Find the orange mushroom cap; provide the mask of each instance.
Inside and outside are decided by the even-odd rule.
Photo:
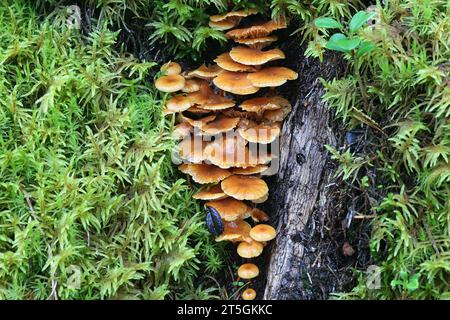
[[[254,166],[258,164],[258,159],[254,158],[246,146],[246,141],[242,137],[238,136],[239,137],[231,137],[223,139],[218,139],[208,145],[205,149],[205,155],[208,160],[212,163],[222,168],[239,167],[247,167]]]
[[[216,200],[210,201],[206,203],[206,206],[210,206],[218,211],[223,220],[228,221],[233,221],[238,219],[242,219],[247,217],[247,213],[249,210],[248,206],[242,201],[237,200],[232,198],[224,198],[226,199]]]
[[[214,239],[218,242],[223,241],[239,242],[246,241],[251,242],[252,240],[249,235],[251,228],[250,224],[241,219],[231,221],[224,221],[224,230],[222,234]]]
[[[182,95],[176,95],[178,96],[174,96],[167,101],[166,107],[164,111],[164,114],[170,114],[180,112],[182,112],[188,109],[193,105],[192,101],[188,96]]]
[[[203,132],[207,134],[214,135],[232,130],[234,128],[235,128],[240,120],[239,118],[229,118],[224,116],[220,116],[215,119],[215,120],[208,123],[201,128]]]
[[[231,18],[243,18],[248,16],[251,15],[257,14],[259,12],[255,9],[251,8],[246,10],[233,11],[223,14],[210,16],[210,21],[216,22],[225,20]]]
[[[284,120],[288,114],[292,111],[292,107],[289,105],[290,106],[286,106],[280,109],[274,110],[268,110],[264,111],[263,115],[263,119],[274,122],[280,122]]]
[[[266,194],[266,195],[260,198],[252,200],[251,201],[256,204],[260,204],[263,203],[268,200],[268,198],[269,194]]]
[[[274,60],[285,59],[285,54],[279,49],[272,49],[267,51],[263,51],[258,49],[251,48],[243,46],[234,47],[230,52],[229,55],[232,60],[238,63],[243,65],[258,66],[269,62]]]
[[[228,197],[223,191],[221,188],[220,184],[214,186],[209,188],[209,187],[204,188],[195,194],[193,196],[194,199],[201,200],[219,200]]]
[[[206,81],[201,79],[197,79],[193,78],[194,79],[190,79],[186,80],[184,88],[181,90],[186,93],[191,93],[199,91],[201,86],[203,85],[207,85],[207,83]]]
[[[165,64],[160,68],[160,71],[169,76],[172,75],[178,75],[181,73],[182,69],[180,65],[178,63],[174,62],[169,62]]]
[[[191,136],[186,138],[185,138],[180,142],[178,146],[179,150],[179,154],[182,159],[194,163],[200,163],[205,160],[204,150],[208,143],[204,141],[199,141],[199,139],[196,139]]]
[[[246,140],[250,142],[255,143],[268,144],[272,142],[280,135],[281,129],[279,123],[271,123],[269,124],[261,123],[254,126],[250,126],[246,128],[240,128],[238,131],[241,136]]]
[[[213,165],[207,164],[183,164],[179,166],[179,170],[184,173],[188,174],[192,177],[194,181],[200,184],[216,183],[221,181],[231,175],[231,174],[228,170],[222,169]]]
[[[252,241],[250,242],[242,242],[238,245],[237,250],[238,255],[244,258],[249,258],[247,259],[258,257],[263,251],[264,245],[260,242],[256,241]]]
[[[285,107],[291,106],[288,100],[278,96],[271,97],[260,97],[247,100],[242,103],[239,107],[244,110],[250,112],[254,112],[258,113],[267,110],[274,110],[279,109]]]
[[[189,136],[193,133],[194,129],[189,123],[181,123],[176,125],[175,125],[174,129],[172,133],[173,137],[177,140],[182,139]]]
[[[256,241],[263,242],[269,241],[275,238],[276,236],[276,231],[272,226],[265,224],[259,224],[255,226],[250,230],[250,235],[252,239]]]
[[[259,274],[259,269],[255,264],[251,263],[245,263],[240,266],[237,271],[238,276],[243,279],[252,279],[258,276]]]
[[[269,192],[268,187],[265,181],[259,178],[253,176],[233,175],[222,181],[221,186],[223,191],[228,195],[236,199],[243,200],[253,200],[258,199],[264,196]]]
[[[256,291],[254,289],[250,288],[249,288],[245,290],[244,290],[241,296],[243,300],[254,300],[256,297]]]
[[[214,65],[209,67],[203,64],[203,65],[199,67],[199,68],[188,73],[189,76],[193,76],[202,79],[210,79],[214,78],[224,71],[218,65]]]
[[[268,36],[271,32],[280,29],[288,27],[285,21],[281,21],[277,22],[277,21],[272,20],[270,21],[245,28],[235,29],[226,33],[226,37],[233,39],[252,38]]]
[[[185,78],[180,75],[169,75],[167,76],[163,76],[159,78],[155,81],[155,87],[160,91],[169,93],[176,92],[183,89],[183,88],[185,84]]]
[[[235,19],[231,18],[229,19],[227,19],[219,21],[210,21],[209,24],[210,27],[215,29],[222,30],[228,30],[233,28],[239,23],[239,19]]]
[[[231,172],[233,173],[231,174],[242,175],[251,175],[258,174],[268,169],[268,166],[263,164],[260,164],[252,167],[240,168],[233,168]]]
[[[186,122],[190,124],[191,126],[196,127],[200,129],[208,123],[216,119],[217,116],[214,114],[209,115],[198,119],[193,119],[185,116],[181,114],[179,114],[178,117],[179,122],[184,123],[182,122]]]
[[[254,66],[242,64],[235,61],[231,58],[229,53],[224,53],[220,55],[213,61],[215,62],[223,69],[228,71],[237,72],[253,72],[257,70]]]
[[[269,216],[262,210],[257,208],[253,208],[248,213],[254,222],[265,222],[269,220]]]
[[[237,43],[246,45],[251,48],[257,49],[261,49],[265,47],[278,40],[279,39],[275,36],[267,36],[263,37],[250,38],[234,39]]]
[[[216,77],[213,82],[217,87],[225,91],[230,92],[237,95],[246,95],[255,93],[259,91],[259,88],[252,85],[252,84],[247,77],[248,73],[241,73],[228,71],[224,71]]]
[[[256,87],[276,87],[284,84],[289,80],[295,80],[298,78],[298,74],[292,70],[288,68],[282,67],[268,67],[270,68],[265,68],[258,71],[254,73],[248,74],[247,79]]]

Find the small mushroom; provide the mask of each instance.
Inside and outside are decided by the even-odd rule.
[[[201,79],[187,79],[185,83],[185,87],[181,90],[186,93],[191,93],[199,91],[202,85],[206,84],[207,85],[206,81]]]
[[[242,257],[242,258],[246,258],[248,259],[258,257],[263,251],[264,245],[260,242],[256,241],[253,241],[249,242],[242,242],[238,244],[237,251],[238,255]]]
[[[250,9],[244,10],[233,11],[223,14],[210,16],[210,21],[216,22],[221,21],[232,18],[243,18],[248,16],[251,15],[257,14],[259,12],[255,9],[251,8]]]
[[[265,51],[260,50],[243,46],[239,46],[232,49],[229,54],[230,58],[237,63],[244,65],[251,66],[259,66],[274,60],[285,59],[285,54],[279,49],[273,49]]]
[[[274,110],[291,107],[289,101],[279,96],[274,96],[272,97],[261,97],[249,99],[241,103],[239,107],[245,111],[258,113],[263,112],[267,110]]]
[[[235,61],[231,58],[229,53],[224,53],[220,55],[213,61],[215,62],[223,69],[227,71],[238,72],[254,72],[258,70],[254,67],[255,66],[242,64]]]
[[[194,129],[190,124],[186,123],[180,123],[175,126],[173,131],[172,133],[173,137],[177,140],[183,139],[190,136],[193,133]]]
[[[256,222],[265,222],[269,220],[269,216],[262,210],[257,208],[252,208],[248,213],[253,221]]]
[[[196,139],[191,136],[185,138],[180,142],[178,146],[181,159],[194,163],[202,163],[205,159],[205,155],[204,151],[207,145],[207,142]]]
[[[255,264],[251,263],[246,263],[244,264],[243,264],[238,268],[237,273],[240,278],[248,280],[248,279],[252,279],[258,276],[259,274],[259,269]]]
[[[241,218],[241,219],[246,217],[246,214],[249,210],[248,206],[244,202],[231,198],[224,198],[226,199],[216,200],[210,201],[205,204],[208,206],[210,206],[217,210],[221,216],[223,220],[228,221],[233,221]]]
[[[208,123],[216,119],[217,116],[213,114],[197,119],[193,119],[185,116],[179,113],[178,118],[181,123],[186,122],[190,124],[192,126],[200,129]]]
[[[250,230],[250,236],[253,240],[257,241],[262,242],[270,241],[276,237],[276,231],[272,226],[265,224],[259,224],[255,226]]]
[[[298,74],[292,70],[288,68],[284,67],[268,67],[270,68],[265,68],[253,73],[248,74],[247,79],[256,87],[274,87],[281,86],[289,80],[295,80],[298,78]]]
[[[254,300],[256,297],[256,292],[255,290],[251,288],[247,288],[247,289],[243,291],[242,295],[241,295],[243,300]]]
[[[230,92],[237,95],[247,95],[255,93],[259,91],[259,88],[253,85],[249,80],[246,73],[241,73],[228,71],[224,71],[216,77],[213,82],[217,87],[225,91]]]
[[[214,78],[218,76],[223,70],[217,65],[215,65],[208,67],[204,64],[197,69],[188,73],[189,76],[197,77],[197,78],[209,80]]]
[[[201,200],[219,200],[228,197],[223,191],[221,188],[220,184],[219,184],[212,187],[208,187],[204,188],[195,194],[193,196],[194,199]]]
[[[178,95],[171,98],[167,101],[166,107],[164,111],[164,114],[169,114],[186,111],[187,110],[193,105],[192,101],[188,96],[182,95]]]
[[[268,166],[266,165],[261,164],[253,167],[239,168],[233,168],[231,172],[233,173],[231,174],[242,175],[251,175],[258,174],[268,169]]]
[[[209,24],[210,27],[215,29],[224,31],[227,30],[234,28],[239,22],[239,19],[235,19],[231,18],[229,19],[222,20],[220,21],[210,21]]]
[[[250,142],[255,143],[268,144],[272,142],[280,135],[281,129],[279,123],[270,123],[266,124],[261,122],[260,124],[238,129],[239,134],[246,140]]]
[[[269,192],[268,187],[265,181],[259,178],[252,176],[236,175],[232,175],[227,178],[221,182],[221,186],[223,191],[228,195],[236,199],[243,200],[253,200],[258,199],[264,196]]]
[[[207,123],[206,125],[202,126],[201,130],[207,134],[211,135],[215,135],[221,133],[229,131],[236,127],[240,119],[238,118],[229,118],[221,115],[218,117],[213,121]]]
[[[261,49],[260,50],[274,42],[278,40],[279,39],[275,36],[264,36],[266,37],[247,38],[235,39],[235,42],[246,45],[251,48],[257,49]]]
[[[268,200],[268,198],[269,194],[266,194],[266,195],[260,198],[252,200],[250,201],[256,204],[260,204],[263,203]]]
[[[249,231],[251,230],[251,225],[246,222],[242,219],[231,221],[226,221],[224,224],[224,230],[222,234],[214,239],[218,242],[223,241],[240,242],[244,241],[251,242],[252,240],[249,235]]]
[[[166,75],[169,76],[174,75],[178,75],[181,73],[182,69],[180,65],[178,63],[174,62],[168,62],[161,67],[160,71]]]
[[[163,76],[159,78],[155,81],[155,86],[158,90],[163,92],[170,93],[176,92],[182,90],[185,84],[185,78],[180,75],[169,75],[167,76]]]
[[[268,110],[264,111],[263,115],[263,119],[274,122],[280,122],[284,120],[288,114],[292,111],[292,107],[290,105],[280,109],[274,110]]]
[[[236,29],[229,31],[225,34],[228,38],[234,39],[251,38],[262,37],[267,36],[274,31],[287,27],[286,21],[276,21],[272,20],[267,22],[254,25],[249,27]]]
[[[202,184],[217,183],[230,176],[232,174],[228,170],[222,169],[213,165],[207,164],[183,164],[178,167],[181,172],[185,173],[190,175],[195,182]]]

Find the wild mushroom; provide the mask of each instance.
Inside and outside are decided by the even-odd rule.
[[[198,141],[200,140],[195,138],[191,136],[183,139],[178,145],[180,158],[186,161],[193,163],[200,163],[204,161],[205,157],[204,150],[208,143],[204,141]]]
[[[206,206],[210,206],[218,211],[223,220],[228,221],[232,221],[243,218],[247,217],[246,214],[249,210],[248,206],[244,202],[231,198],[224,198],[226,199],[216,200],[210,201],[206,203]]]
[[[274,87],[281,86],[289,80],[295,80],[298,78],[298,74],[292,70],[288,68],[284,67],[268,67],[270,68],[265,68],[258,71],[254,73],[248,74],[247,79],[256,87]]]
[[[183,95],[178,95],[171,98],[167,101],[166,107],[164,111],[165,114],[170,114],[180,112],[182,112],[189,109],[193,104],[191,99],[187,96]]]
[[[260,204],[263,203],[268,200],[268,196],[269,196],[267,193],[266,195],[260,198],[252,200],[250,201],[256,204]]]
[[[241,136],[235,137],[222,139],[218,139],[208,145],[205,149],[205,155],[208,160],[212,163],[222,168],[239,167],[248,167],[252,166],[257,165],[258,159],[254,158],[246,146],[246,142]]]
[[[259,91],[259,88],[253,85],[249,80],[246,73],[241,73],[228,71],[224,71],[216,77],[213,82],[217,87],[225,91],[230,92],[237,95],[247,95],[255,93]]]
[[[176,125],[175,125],[172,135],[176,140],[179,140],[185,138],[189,136],[193,133],[194,129],[190,124],[186,123],[181,123]]]
[[[232,49],[229,54],[230,58],[237,63],[244,65],[251,66],[259,66],[274,60],[285,59],[285,54],[279,49],[273,49],[264,51],[243,46],[239,46]]]
[[[246,45],[251,48],[257,49],[261,49],[260,50],[274,42],[278,40],[279,39],[275,36],[264,36],[266,37],[246,38],[235,39],[235,42]]]
[[[178,75],[181,73],[182,69],[180,65],[178,63],[174,62],[169,62],[165,64],[160,68],[160,70],[161,72],[168,76],[174,75]]]
[[[251,112],[259,113],[268,110],[276,110],[282,108],[287,108],[291,106],[289,101],[279,96],[275,96],[271,97],[262,97],[254,98],[246,100],[239,105],[240,108],[246,111]]]
[[[253,221],[256,222],[265,222],[269,220],[269,216],[263,210],[256,208],[252,208],[248,213]]]
[[[214,239],[218,242],[223,241],[240,242],[244,241],[251,242],[252,240],[249,235],[251,228],[250,224],[241,219],[231,221],[226,221],[224,224],[224,230],[222,234]]]
[[[154,82],[155,86],[158,90],[163,92],[170,93],[176,92],[182,90],[185,85],[185,78],[180,75],[169,75],[167,76],[163,76],[159,78]]]
[[[178,117],[179,121],[182,122],[186,122],[190,124],[192,126],[200,129],[208,123],[216,119],[217,116],[213,114],[197,119],[193,119],[185,116],[181,114],[179,114]]]
[[[242,257],[242,258],[246,258],[248,259],[258,257],[263,251],[264,245],[261,243],[257,241],[253,241],[249,242],[242,242],[238,244],[237,251],[238,255]]]
[[[248,280],[248,279],[252,279],[258,276],[259,274],[259,269],[255,264],[251,263],[246,263],[244,264],[243,264],[238,268],[237,273],[240,278]]]
[[[265,224],[259,224],[255,226],[250,230],[250,236],[253,240],[257,241],[262,242],[270,241],[276,237],[276,231],[272,226]]]
[[[210,16],[210,21],[216,22],[221,21],[232,18],[243,18],[248,16],[251,15],[257,14],[259,12],[255,9],[251,8],[246,10],[233,11],[223,14]]]
[[[231,58],[229,53],[224,53],[220,55],[213,61],[215,62],[223,69],[227,71],[238,72],[254,72],[258,70],[254,67],[255,66],[242,64],[235,61]]]
[[[228,195],[236,199],[243,200],[253,200],[258,199],[264,196],[269,192],[268,187],[265,181],[259,178],[253,176],[233,175],[227,178],[221,182],[221,186],[223,191]]]
[[[181,90],[185,93],[191,93],[199,91],[201,86],[205,84],[206,86],[207,84],[206,80],[198,79],[193,78],[195,79],[188,79],[185,81],[185,85],[183,89]]]
[[[255,290],[251,288],[247,288],[247,289],[243,291],[242,295],[241,295],[243,300],[254,300],[256,297],[256,292]]]
[[[204,64],[203,65],[199,67],[199,68],[188,73],[189,76],[193,76],[202,79],[210,80],[210,79],[214,78],[220,74],[223,70],[217,65],[215,65],[208,67]]]
[[[239,20],[237,19],[224,19],[226,20],[216,21],[210,21],[209,24],[210,27],[215,29],[224,31],[227,30],[234,28],[239,22]]]
[[[279,21],[279,22],[271,20],[267,22],[258,24],[245,28],[235,29],[224,34],[229,38],[234,39],[250,38],[261,37],[267,36],[274,31],[288,27],[284,21]]]
[[[256,125],[252,125],[246,128],[238,129],[239,134],[246,140],[250,142],[255,143],[268,144],[272,142],[280,135],[281,129],[279,123],[261,123]]]
[[[195,182],[202,184],[217,183],[230,176],[232,174],[228,170],[222,169],[213,165],[207,164],[183,164],[178,167],[181,172],[185,173],[190,175]]]
[[[219,184],[212,187],[208,187],[204,188],[195,194],[193,196],[194,199],[201,200],[220,200],[228,197],[223,191],[221,188],[220,184]]]
[[[229,131],[236,127],[240,119],[238,118],[229,118],[222,115],[220,115],[213,121],[207,123],[206,125],[202,126],[201,130],[207,134],[211,135],[215,135],[221,133]]]
[[[232,174],[239,175],[252,175],[261,173],[268,169],[268,166],[266,165],[261,164],[252,167],[240,168],[234,168],[231,170]]]
[[[264,111],[263,115],[263,119],[274,122],[280,122],[284,120],[288,114],[292,111],[292,107],[289,105],[290,106],[286,106],[280,109],[274,110],[268,110]]]

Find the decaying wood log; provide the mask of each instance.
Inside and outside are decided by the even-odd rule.
[[[288,55],[287,59],[293,68],[299,72],[299,80],[287,89],[293,103],[293,111],[285,121],[280,142],[280,166],[278,174],[270,184],[269,210],[272,221],[277,227],[278,233],[276,241],[272,244],[270,262],[267,272],[267,280],[264,299],[309,299],[323,297],[328,294],[313,292],[315,266],[321,263],[321,258],[304,238],[308,238],[306,234],[317,228],[314,221],[320,221],[328,214],[333,214],[333,187],[329,185],[335,170],[329,167],[330,157],[324,145],[336,145],[337,141],[335,129],[332,120],[332,112],[320,98],[325,92],[319,78],[331,79],[342,73],[343,64],[338,55],[332,54],[326,57],[322,63],[315,59],[304,58],[303,48],[284,48]]]

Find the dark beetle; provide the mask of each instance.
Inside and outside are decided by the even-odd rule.
[[[213,235],[218,236],[223,233],[224,229],[224,226],[221,218],[220,215],[216,209],[212,207],[208,206],[206,206],[206,223],[209,230]]]

